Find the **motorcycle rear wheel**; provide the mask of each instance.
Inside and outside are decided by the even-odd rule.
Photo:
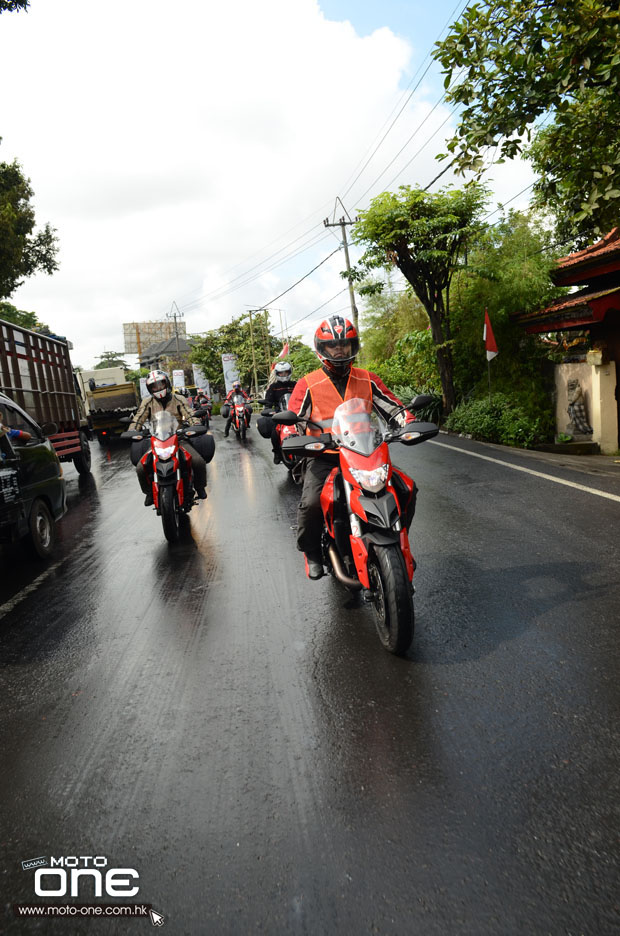
[[[374,594],[373,603],[376,629],[380,640],[385,649],[396,655],[404,655],[412,642],[414,631],[414,613],[411,588],[407,575],[404,559],[398,546],[394,545],[381,546],[374,545],[368,560],[368,571],[371,589]]]
[[[177,542],[179,538],[180,528],[179,507],[178,509],[176,489],[172,486],[160,487],[159,500],[159,504],[164,534],[166,538],[169,542]]]

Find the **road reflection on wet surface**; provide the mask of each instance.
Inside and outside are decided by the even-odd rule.
[[[140,899],[164,913],[167,929],[179,933],[390,933],[459,934],[611,932],[618,924],[616,901],[618,758],[617,632],[616,549],[609,504],[580,503],[569,490],[557,490],[427,444],[398,455],[397,462],[415,476],[421,489],[413,539],[417,559],[416,636],[407,660],[391,657],[380,647],[370,610],[332,580],[308,582],[294,541],[298,492],[282,467],[272,466],[268,443],[253,434],[246,444],[224,439],[216,419],[216,456],[209,468],[209,499],[194,508],[180,544],[168,545],[155,512],[145,507],[125,448],[96,450],[92,481],[66,468],[70,509],[62,523],[58,553],[51,564],[29,564],[16,552],[3,554],[0,625],[3,757],[0,778],[5,903],[34,902],[33,872],[23,872],[20,861],[39,855],[106,855],[112,865],[140,871]],[[127,933],[124,921],[18,921],[8,908],[4,920],[7,932]]]

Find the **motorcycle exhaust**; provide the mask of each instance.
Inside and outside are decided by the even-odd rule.
[[[356,578],[352,578],[347,575],[344,570],[341,563],[340,558],[334,546],[330,545],[328,549],[328,553],[335,576],[342,584],[353,590],[361,590],[363,586],[361,582]]]

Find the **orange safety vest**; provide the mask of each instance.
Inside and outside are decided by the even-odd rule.
[[[312,402],[312,410],[309,418],[314,422],[320,424],[323,432],[331,432],[334,413],[337,407],[346,401],[356,398],[360,398],[372,404],[372,387],[368,371],[351,367],[344,398],[340,394],[328,376],[322,369],[309,373],[305,378],[309,388]],[[309,426],[306,434],[317,435],[321,433],[313,426]]]

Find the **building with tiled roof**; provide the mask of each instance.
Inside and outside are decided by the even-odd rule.
[[[556,386],[558,431],[563,431],[561,423],[562,414],[565,410],[566,384],[569,376],[580,381],[587,396],[592,415],[593,439],[599,443],[602,451],[614,451],[619,448],[618,429],[620,422],[620,395],[616,383],[616,375],[620,368],[620,228],[615,228],[593,245],[557,260],[550,277],[556,286],[583,287],[559,298],[544,308],[533,312],[517,313],[511,319],[523,327],[528,334],[539,334],[579,330],[588,332],[591,350],[582,354],[581,359],[561,364],[556,372]]]

